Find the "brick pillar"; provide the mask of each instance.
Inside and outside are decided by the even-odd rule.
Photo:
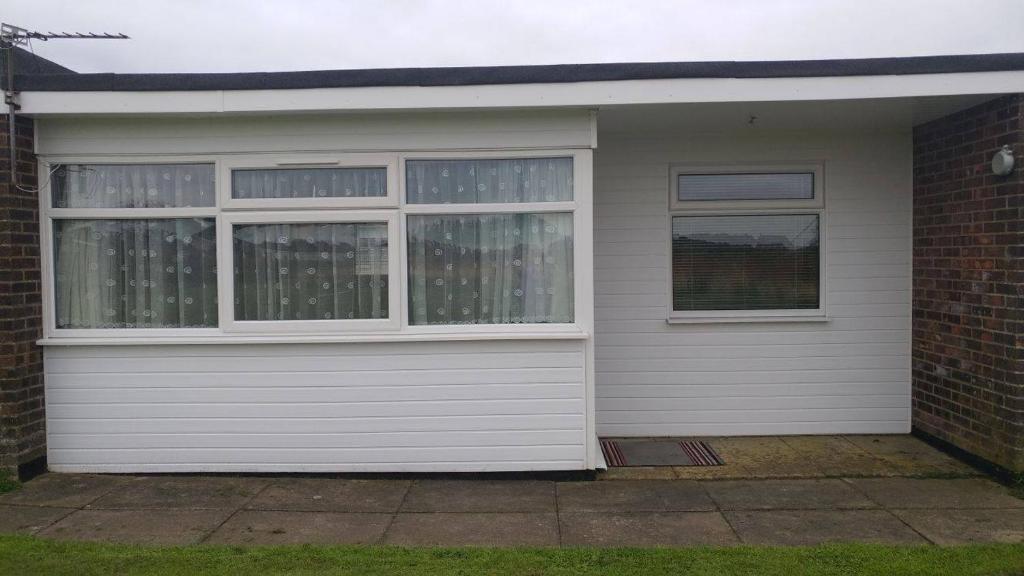
[[[914,132],[913,315],[913,426],[919,430],[1016,473],[1024,470],[1024,228],[1024,94],[1001,97],[917,127]],[[990,170],[991,157],[1004,145],[1012,146],[1017,164],[1008,176],[996,176]]]
[[[16,188],[12,183],[9,161],[8,120],[6,112],[0,121],[0,468],[17,470],[19,476],[26,478],[45,469],[45,427],[42,352],[35,342],[41,335],[41,285],[37,177],[37,163],[33,152],[34,130],[32,119],[20,116],[16,123],[17,134],[16,139],[18,180]]]

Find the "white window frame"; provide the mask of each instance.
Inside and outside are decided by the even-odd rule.
[[[42,175],[39,194],[44,336],[45,343],[119,344],[156,343],[305,342],[342,341],[483,340],[527,338],[586,339],[593,327],[593,261],[592,150],[588,148],[552,149],[522,149],[452,150],[426,152],[293,154],[271,153],[176,155],[56,155],[39,157],[39,170]],[[573,216],[574,322],[561,324],[494,324],[413,326],[409,325],[407,240],[406,219],[407,215],[569,212]],[[145,219],[149,218],[214,218],[217,238],[218,326],[209,328],[142,328],[56,329],[55,307],[53,221],[57,219]],[[389,319],[358,320],[234,321],[232,224],[241,223],[338,222],[378,222],[388,223]],[[571,157],[573,161],[573,199],[565,202],[452,204],[407,204],[406,198],[405,160],[414,159],[455,160],[537,158]],[[51,171],[56,164],[215,164],[215,206],[196,208],[52,208]],[[275,168],[283,165],[292,167],[387,166],[387,196],[378,198],[260,199],[231,199],[231,168]]]
[[[396,330],[400,327],[399,314],[396,304],[400,296],[399,251],[394,240],[399,235],[398,216],[397,211],[352,211],[299,212],[223,212],[218,222],[218,252],[225,255],[228,265],[218,269],[219,317],[224,319],[221,323],[224,332],[276,333],[372,332],[390,330]],[[389,316],[385,319],[328,319],[278,320],[238,320],[234,318],[234,274],[233,227],[237,224],[290,224],[294,223],[382,223],[387,225],[388,250],[388,279],[387,292]]]
[[[216,173],[221,206],[226,210],[241,209],[270,210],[303,209],[310,210],[341,208],[393,208],[398,206],[398,189],[397,158],[396,154],[250,154],[225,157],[218,164]],[[232,172],[236,170],[281,170],[320,169],[324,168],[384,168],[386,172],[386,195],[381,197],[333,197],[240,199],[232,196]]]
[[[591,228],[592,152],[588,149],[552,150],[503,149],[491,151],[461,152],[420,152],[404,154],[400,156],[402,227],[402,263],[403,267],[402,298],[402,331],[414,334],[437,334],[446,333],[465,334],[503,332],[510,333],[579,333],[585,330],[592,315],[592,232]],[[556,213],[572,213],[573,225],[574,310],[572,323],[470,324],[442,325],[410,325],[409,320],[407,217],[411,216],[430,215],[517,213]],[[573,198],[569,201],[514,203],[466,203],[432,204],[408,203],[406,161],[411,160],[434,160],[529,159],[534,158],[571,158],[573,162]]]
[[[823,161],[806,162],[778,164],[745,163],[741,164],[682,164],[670,166],[669,200],[667,225],[669,230],[666,265],[669,272],[666,289],[667,303],[666,319],[669,324],[758,322],[828,322],[826,290],[827,231],[825,195],[825,166]],[[814,309],[717,310],[679,311],[674,309],[673,246],[673,220],[677,217],[724,216],[763,216],[767,215],[817,215],[819,224],[819,268],[818,307]],[[764,173],[814,173],[814,199],[752,200],[706,200],[678,201],[679,176],[686,174],[759,174]]]
[[[763,164],[752,163],[740,164],[688,164],[671,166],[670,175],[670,190],[669,211],[692,211],[721,210],[820,209],[824,209],[824,166],[822,162],[809,163]],[[810,199],[736,200],[679,200],[679,176],[684,175],[774,174],[805,174],[812,173],[814,181],[814,197]]]
[[[214,194],[214,205],[209,207],[171,208],[53,208],[51,180],[57,165],[92,164],[145,165],[216,164],[211,156],[178,156],[130,157],[119,156],[51,157],[39,160],[39,172],[42,180],[39,197],[40,207],[40,227],[41,263],[43,302],[42,311],[44,337],[79,338],[114,336],[125,337],[209,336],[222,333],[218,327],[202,328],[116,328],[58,329],[56,325],[55,278],[55,260],[53,230],[55,220],[118,220],[200,218],[214,219],[216,227],[219,209],[217,205],[218,197]],[[220,254],[218,250],[216,265],[221,266]],[[215,187],[217,186],[215,166]]]

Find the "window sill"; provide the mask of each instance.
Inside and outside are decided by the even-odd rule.
[[[700,316],[670,317],[666,319],[666,323],[671,325],[702,324],[747,323],[790,323],[794,322],[809,323],[825,323],[831,320],[827,315],[818,314],[814,315],[774,315],[752,316]]]
[[[586,340],[590,334],[580,330],[517,332],[467,332],[382,334],[315,334],[307,335],[293,334],[271,335],[222,335],[200,336],[70,337],[52,337],[40,339],[36,343],[41,346],[68,346],[185,345],[294,344],[404,342],[439,341],[488,341],[511,340]]]

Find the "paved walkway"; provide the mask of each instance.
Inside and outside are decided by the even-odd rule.
[[[47,474],[26,484],[22,489],[0,497],[0,531],[29,533],[51,538],[182,545],[201,543],[244,544],[344,543],[426,546],[494,545],[499,546],[667,546],[751,544],[798,545],[834,541],[862,541],[942,545],[975,542],[1024,542],[1024,502],[997,484],[945,460],[945,456],[915,447],[921,467],[958,467],[924,474],[965,477],[900,477],[894,459],[885,469],[855,477],[826,477],[820,462],[812,477],[768,478],[750,476],[758,460],[733,454],[731,466],[744,465],[748,471],[744,479],[720,480],[667,479],[563,482],[524,480],[371,479],[231,476],[122,476]],[[814,441],[795,441],[806,449]],[[836,438],[816,442],[853,442]]]

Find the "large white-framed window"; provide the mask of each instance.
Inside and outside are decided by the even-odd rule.
[[[400,326],[398,304],[400,296],[398,211],[342,211],[244,212],[226,212],[222,215],[218,249],[231,264],[221,272],[219,282],[222,295],[221,314],[225,331],[266,333],[287,332],[367,332],[396,329]]]
[[[497,150],[295,155],[275,153],[231,155],[43,157],[39,169],[52,177],[43,181],[40,197],[43,251],[45,338],[125,341],[157,336],[161,341],[251,338],[320,339],[478,338],[525,336],[584,337],[592,320],[591,150],[585,149],[543,150]]]
[[[818,161],[792,164],[704,165],[672,165],[669,206],[670,247],[669,251],[668,322],[673,323],[767,321],[826,321],[824,164]]]
[[[85,338],[115,334],[122,336],[210,335],[218,333],[216,223],[217,214],[215,164],[210,158],[175,156],[142,159],[111,157],[53,159],[41,163],[45,193],[40,195],[42,264],[45,294],[43,312],[46,334]]]
[[[581,207],[590,201],[590,154],[572,150],[504,150],[472,153],[412,153],[403,155],[400,166],[403,177],[403,260],[406,269],[404,330],[417,333],[510,331],[551,332],[578,332],[588,314],[590,288],[584,284],[589,275],[579,273],[590,259],[588,212]]]

